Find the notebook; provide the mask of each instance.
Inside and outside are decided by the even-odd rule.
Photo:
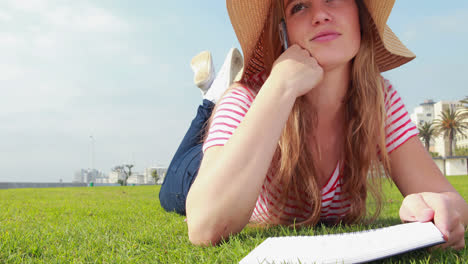
[[[310,236],[280,237],[268,238],[241,260],[239,264],[276,263],[357,263],[372,261],[392,256],[421,248],[437,245],[445,242],[442,234],[435,226],[432,222],[423,223],[415,222],[376,229],[357,232],[330,235]]]

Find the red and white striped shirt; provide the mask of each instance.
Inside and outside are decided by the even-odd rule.
[[[276,185],[273,181],[277,164],[273,161],[268,171],[251,218],[249,222],[264,223],[272,223],[272,218],[278,216],[282,211],[281,222],[286,223],[305,221],[312,213],[311,205],[304,192],[297,197],[289,196],[282,210],[280,207],[279,196],[282,191],[282,186]],[[244,118],[255,98],[256,94],[250,88],[239,86],[232,89],[220,100],[203,147],[203,152],[214,146],[224,146]],[[417,128],[411,121],[403,103],[397,92],[388,81],[384,79],[384,87],[387,92],[385,98],[385,108],[387,113],[386,128],[386,146],[389,153],[397,148],[409,139],[418,134]],[[338,163],[327,183],[321,190],[321,220],[328,221],[343,217],[349,211],[350,203],[341,191],[342,176],[340,172],[340,163]],[[250,78],[248,85],[254,89],[260,87],[264,82],[266,77],[262,72]]]

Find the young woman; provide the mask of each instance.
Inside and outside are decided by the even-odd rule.
[[[415,57],[385,25],[395,0],[227,0],[229,15],[244,54],[244,69],[242,79],[233,85],[217,104],[209,123],[209,129],[203,147],[204,154],[198,174],[190,188],[186,200],[186,210],[190,241],[198,245],[210,245],[241,231],[249,222],[266,224],[301,225],[313,225],[319,222],[354,223],[369,215],[366,204],[368,190],[374,196],[377,206],[374,216],[379,212],[380,192],[378,181],[386,174],[393,180],[405,198],[400,208],[400,218],[404,221],[433,221],[448,241],[443,246],[459,249],[465,247],[464,234],[468,219],[468,205],[441,173],[416,136],[418,131],[411,122],[398,94],[389,82],[381,77],[380,73],[398,67]],[[278,25],[283,17],[286,23],[289,46],[284,52],[279,38]]]

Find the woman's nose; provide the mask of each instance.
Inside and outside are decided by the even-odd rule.
[[[332,21],[331,20],[331,16],[327,9],[323,6],[321,5],[315,7],[310,10],[311,14],[311,20],[314,25],[318,25]]]

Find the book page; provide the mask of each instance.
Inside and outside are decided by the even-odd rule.
[[[386,257],[407,252],[412,250],[444,243],[443,235],[435,226],[432,222],[422,223],[416,222],[357,232],[330,235],[310,236],[280,237],[268,238],[244,258],[239,262],[242,264],[267,263],[356,263],[375,260]]]

